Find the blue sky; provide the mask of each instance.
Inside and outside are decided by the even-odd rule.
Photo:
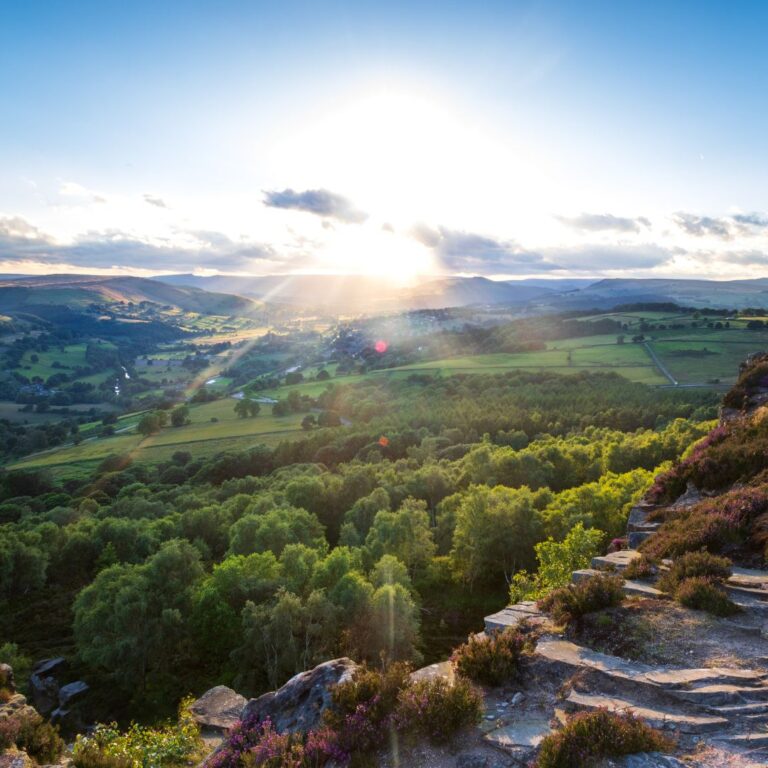
[[[419,272],[445,272],[503,277],[585,275],[756,277],[768,262],[768,143],[766,137],[768,59],[763,38],[768,15],[767,3],[645,2],[262,3],[258,2],[33,2],[0,4],[0,271],[206,271],[237,272],[344,271],[404,276]]]

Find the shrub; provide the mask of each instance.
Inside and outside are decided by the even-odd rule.
[[[14,745],[18,736],[20,724],[18,718],[8,717],[2,717],[0,720],[0,754],[6,749]]]
[[[198,755],[202,747],[199,728],[189,709],[192,698],[181,701],[178,722],[156,727],[144,727],[134,723],[124,732],[120,732],[115,724],[97,726],[90,736],[77,736],[73,751],[73,763],[78,768],[137,768],[149,765],[153,767],[183,765]]]
[[[716,616],[728,616],[739,612],[740,608],[731,601],[720,584],[713,580],[704,576],[696,576],[682,580],[679,584],[674,594],[676,600],[683,606],[698,610],[703,610]]]
[[[670,751],[674,745],[672,741],[631,714],[617,714],[604,709],[599,709],[591,712],[583,712],[570,717],[561,729],[545,737],[541,743],[536,768],[584,768],[603,757],[618,757],[639,752]]]
[[[534,576],[523,571],[514,574],[510,588],[510,599],[513,604],[520,601],[541,598],[553,589],[565,586],[569,583],[573,571],[589,567],[593,557],[597,554],[605,533],[596,529],[586,529],[580,521],[571,530],[560,543],[551,538],[534,546],[538,563],[538,571]]]
[[[55,763],[63,751],[65,743],[60,737],[57,729],[35,712],[35,715],[19,718],[19,726],[15,741],[17,747],[25,751],[37,762],[42,765]]]
[[[484,635],[471,634],[466,643],[454,650],[451,660],[458,674],[475,682],[495,686],[519,678],[522,656],[530,640],[517,628],[508,628],[504,630]]]
[[[413,683],[401,691],[395,714],[395,724],[399,731],[406,733],[421,734],[436,742],[445,741],[462,729],[479,722],[482,715],[482,698],[478,691],[466,680],[459,678],[452,685],[442,678],[436,678]]]
[[[681,582],[687,579],[698,577],[702,577],[712,581],[723,581],[731,576],[731,561],[727,558],[714,555],[704,550],[689,552],[682,555],[674,561],[669,571],[663,574],[658,583],[659,588],[673,595]]]
[[[619,605],[622,601],[624,596],[623,587],[623,580],[620,576],[606,575],[600,574],[580,582],[555,590],[539,602],[539,607],[551,615],[557,623],[566,624],[575,623],[579,625],[584,614]]]
[[[658,569],[654,560],[642,553],[640,556],[635,558],[627,565],[622,574],[625,579],[652,579],[658,573]]]

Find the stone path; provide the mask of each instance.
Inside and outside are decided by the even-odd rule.
[[[493,738],[498,746],[535,746],[557,720],[563,720],[568,713],[602,708],[633,713],[655,727],[671,732],[683,750],[692,749],[702,740],[718,755],[701,766],[740,765],[768,766],[768,572],[735,567],[725,586],[731,600],[742,608],[742,613],[731,619],[718,620],[723,627],[766,638],[764,653],[759,639],[745,646],[745,655],[740,660],[753,668],[683,668],[639,663],[598,652],[562,638],[532,602],[521,602],[485,618],[486,633],[516,626],[522,621],[539,625],[547,634],[540,638],[534,656],[536,663],[547,668],[566,685],[563,698],[552,704],[550,721],[541,712],[491,731],[485,738]],[[640,553],[634,548],[660,526],[646,519],[653,506],[641,503],[631,510],[628,527],[630,549],[593,558],[589,568],[573,572],[574,584],[606,571],[620,574]],[[664,599],[664,594],[649,582],[625,579],[624,590],[628,597]],[[691,489],[677,502],[681,507],[698,500],[696,489]],[[665,560],[662,569],[671,564]]]

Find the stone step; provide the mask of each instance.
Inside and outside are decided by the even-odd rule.
[[[591,568],[602,570],[612,570],[621,571],[634,559],[640,556],[640,553],[633,549],[628,549],[615,552],[602,556],[598,556],[592,559],[591,564]]]
[[[523,602],[507,607],[496,613],[484,618],[486,632],[500,631],[511,627],[515,627],[523,621],[528,621],[534,623],[542,623],[547,619],[539,610],[534,601],[523,601]]]
[[[748,587],[759,588],[764,585],[768,589],[768,571],[736,567],[732,567],[732,576],[728,579],[729,583]]]
[[[725,717],[731,718],[748,717],[759,715],[768,715],[768,702],[754,702],[743,704],[717,706],[711,709],[720,713]]]
[[[710,706],[745,703],[751,701],[768,701],[768,676],[765,671],[746,669],[712,668],[664,669],[601,653],[565,640],[541,640],[536,647],[535,654],[539,657],[555,664],[559,664],[574,670],[588,670],[597,672],[617,682],[630,681],[637,686],[645,686],[670,693],[675,697]]]
[[[653,532],[645,530],[643,531],[634,531],[628,533],[628,546],[633,550],[637,548],[644,541],[651,536]]]
[[[602,708],[617,712],[629,712],[641,718],[656,728],[673,730],[688,734],[710,733],[720,731],[728,727],[729,723],[728,719],[721,716],[705,714],[691,714],[666,708],[651,707],[622,698],[595,694],[589,694],[571,691],[564,703],[569,711],[593,710]]]
[[[627,595],[659,598],[665,596],[662,592],[651,585],[644,582],[633,580],[625,580],[623,588]],[[606,572],[591,568],[574,571],[572,574],[572,583],[578,583]]]
[[[728,581],[723,584],[731,599],[736,599],[743,597],[751,600],[764,601],[768,601],[768,590],[747,586],[737,583],[732,583]]]
[[[768,731],[764,733],[756,732],[758,733],[735,734],[713,739],[713,742],[726,744],[746,749],[752,749],[768,747]]]
[[[639,532],[644,532],[653,533],[661,527],[661,523],[655,522],[645,522],[641,523],[628,523],[628,533]]]
[[[768,687],[751,687],[724,683],[718,684],[704,685],[696,688],[668,690],[670,693],[678,698],[691,702],[700,706],[713,707],[726,704],[734,704],[746,702],[768,701]]]

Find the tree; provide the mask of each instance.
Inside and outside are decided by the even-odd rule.
[[[148,674],[176,668],[187,638],[186,621],[191,612],[193,588],[203,573],[197,550],[186,541],[170,540],[143,565],[115,565],[100,572],[94,581],[79,594],[74,605],[74,630],[79,653],[85,662],[97,668],[106,669],[126,690],[145,689]]]
[[[189,416],[190,410],[187,405],[178,405],[171,413],[171,424],[175,427],[182,427],[190,422]]]
[[[481,486],[471,486],[456,511],[456,526],[451,557],[455,570],[467,583],[474,584],[477,580],[490,581],[503,577],[509,582],[515,572],[533,561],[534,546],[542,537],[542,525],[539,513],[535,506],[535,496],[528,487],[513,489],[500,486],[489,488]]]
[[[411,575],[425,568],[435,552],[435,544],[431,534],[429,518],[424,501],[408,498],[396,512],[381,511],[376,514],[372,527],[366,539],[366,548],[372,561],[377,561],[385,554],[393,555],[404,563]]]
[[[260,412],[260,404],[254,400],[249,398],[241,398],[235,402],[234,409],[239,418],[254,417]]]
[[[315,427],[316,425],[315,417],[311,414],[307,414],[302,420],[301,424],[302,430],[309,431]]]
[[[317,372],[316,379],[318,381],[326,381],[330,379],[330,374],[326,369],[322,369]]]
[[[166,411],[156,410],[143,415],[137,426],[137,431],[142,435],[147,436],[159,432],[167,423],[167,415]]]
[[[230,527],[230,552],[234,554],[249,554],[255,552],[265,552],[269,550],[278,558],[288,544],[299,543],[315,548],[322,548],[326,546],[322,526],[316,516],[304,510],[291,507],[275,508],[264,514],[257,515],[251,514],[243,517]]]

